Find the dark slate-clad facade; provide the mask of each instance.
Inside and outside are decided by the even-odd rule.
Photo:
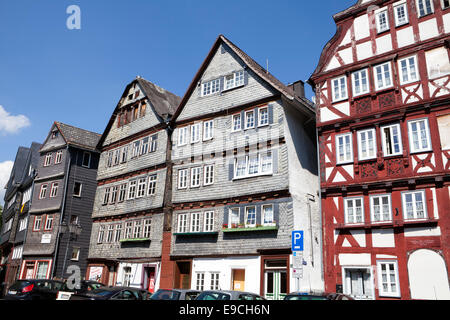
[[[3,289],[8,288],[18,277],[22,257],[23,245],[25,239],[29,213],[28,212],[30,204],[33,183],[36,171],[39,154],[40,144],[33,142],[30,148],[19,147],[9,181],[6,187],[5,199],[5,208],[3,216],[3,227],[1,233],[1,239],[0,246],[2,250],[2,254],[0,282]]]
[[[96,146],[100,138],[98,134],[55,121],[40,151],[37,172],[34,184],[25,244],[23,248],[23,260],[20,272],[20,279],[39,278],[68,278],[73,272],[67,272],[68,267],[74,265],[78,267],[81,275],[85,273],[91,226],[90,218],[96,186],[95,181],[98,166],[99,156]]]

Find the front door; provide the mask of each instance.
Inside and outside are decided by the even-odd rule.
[[[282,270],[265,271],[265,295],[266,299],[271,300],[283,300],[287,293],[287,275],[286,271]]]
[[[233,272],[233,278],[232,285],[232,289],[236,291],[245,291],[245,269],[234,269]]]
[[[145,268],[147,282],[145,288],[145,289],[149,291],[147,292],[154,293],[155,289],[155,268],[153,267],[146,268],[148,267]]]

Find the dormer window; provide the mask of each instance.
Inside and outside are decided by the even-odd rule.
[[[54,139],[58,137],[58,130],[54,130],[53,132],[52,130],[51,139]]]
[[[235,72],[225,77],[225,86],[224,90],[226,90],[230,89],[244,85],[244,70],[240,70],[242,71]]]
[[[203,83],[202,82],[201,95],[204,96],[211,95],[220,91],[220,78],[218,79],[213,80]]]

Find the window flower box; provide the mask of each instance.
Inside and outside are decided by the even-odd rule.
[[[150,241],[150,238],[132,238],[128,239],[120,239],[121,244],[122,243],[127,242],[139,242]]]
[[[258,225],[254,227],[247,227],[241,226],[243,227],[238,226],[237,228],[223,228],[222,231],[226,233],[231,232],[243,232],[262,231],[271,231],[278,230],[278,226],[276,225],[264,226],[266,225]]]

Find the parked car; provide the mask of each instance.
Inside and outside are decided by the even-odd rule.
[[[195,299],[200,293],[201,292],[197,290],[183,289],[158,289],[152,296],[151,294],[150,300],[195,300]]]
[[[224,290],[209,290],[201,292],[197,297],[196,300],[267,300],[259,295],[253,293],[240,291]]]
[[[66,282],[60,290],[61,291],[58,291],[56,300],[69,300],[71,295],[74,294],[80,294],[88,292],[99,288],[104,286],[103,284],[95,281],[87,280],[82,280],[80,283],[80,288],[78,289],[74,288],[70,289]]]
[[[315,293],[297,292],[293,292],[285,296],[284,300],[356,300],[350,296],[340,293]]]
[[[141,289],[129,287],[101,287],[84,293],[78,293],[72,294],[69,300],[146,300],[142,293]]]
[[[53,280],[46,280],[44,279],[40,280],[30,279],[28,280],[19,280],[9,287],[8,291],[5,297],[5,300],[55,300],[58,292],[62,287],[65,283],[63,281]]]

